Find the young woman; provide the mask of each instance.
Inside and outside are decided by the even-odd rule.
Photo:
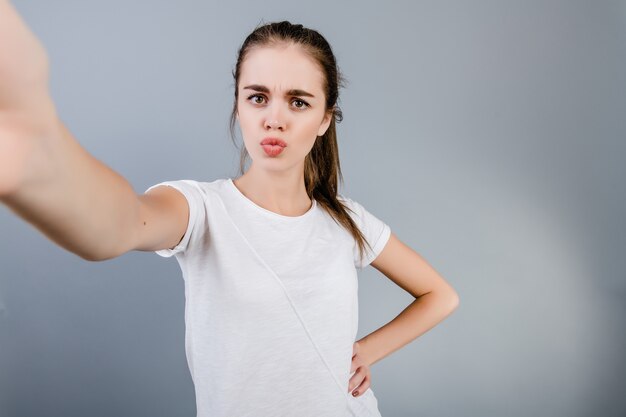
[[[164,257],[176,256],[185,280],[186,310],[186,355],[195,388],[198,417],[267,416],[381,416],[371,387],[370,367],[439,323],[458,306],[458,294],[425,260],[391,233],[390,227],[353,200],[337,192],[341,177],[335,125],[342,117],[337,101],[341,79],[331,47],[318,32],[285,21],[257,27],[243,42],[234,72],[235,87],[231,129],[238,121],[245,145],[241,157],[241,176],[204,182],[192,180],[168,181],[154,185],[139,196],[122,177],[87,153],[59,120],[47,89],[48,60],[42,47],[7,1],[0,0],[0,161],[0,200],[62,247],[90,261],[107,260],[132,250],[153,251]],[[358,313],[357,271],[370,264],[417,299],[391,322],[355,343]],[[252,164],[243,172],[248,156]]]

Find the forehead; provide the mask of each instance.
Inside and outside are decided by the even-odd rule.
[[[323,74],[318,64],[301,46],[293,44],[256,47],[249,52],[242,64],[239,83],[240,88],[250,84],[258,84],[266,86],[271,90],[280,91],[294,88],[301,89],[315,93],[321,93],[323,88]]]

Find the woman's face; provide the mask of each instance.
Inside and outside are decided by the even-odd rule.
[[[323,90],[323,74],[317,64],[304,51],[299,45],[286,44],[268,47],[258,47],[250,51],[242,64],[238,88],[237,115],[246,148],[255,166],[271,170],[304,169],[304,159],[313,146],[317,136],[322,136],[326,131],[330,123],[332,114],[325,111],[325,94]],[[267,138],[280,139],[287,146],[281,147],[260,144]]]

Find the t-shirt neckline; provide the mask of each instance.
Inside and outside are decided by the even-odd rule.
[[[285,221],[296,221],[301,220],[307,218],[312,215],[315,210],[317,206],[316,200],[312,197],[312,204],[308,211],[303,214],[299,216],[288,216],[280,214],[264,208],[258,205],[243,194],[237,187],[234,183],[232,178],[227,178],[227,182],[232,191],[242,200],[250,206],[254,208],[258,211],[271,217]]]

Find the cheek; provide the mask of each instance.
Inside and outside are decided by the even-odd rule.
[[[313,140],[317,137],[317,134],[319,130],[320,124],[319,120],[316,118],[311,118],[313,119],[307,121],[306,125],[303,125],[303,134],[304,132],[307,136],[307,137]]]
[[[240,110],[239,113],[238,119],[238,123],[242,132],[246,132],[251,129],[252,126],[255,122],[253,115],[250,114],[244,110]]]

